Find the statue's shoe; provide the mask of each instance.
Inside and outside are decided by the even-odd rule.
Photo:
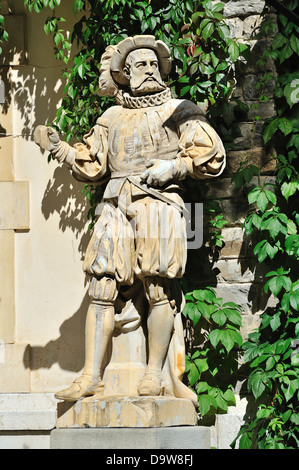
[[[74,381],[72,385],[66,389],[58,392],[54,395],[57,399],[61,400],[70,401],[76,401],[81,398],[94,395],[95,393],[100,394],[103,390],[102,384],[98,385],[99,384],[95,385],[93,381],[89,378],[83,375]]]
[[[139,385],[138,390],[139,395],[142,396],[156,396],[160,395],[162,389],[161,382],[161,374],[156,372],[149,371],[145,373],[145,374]]]

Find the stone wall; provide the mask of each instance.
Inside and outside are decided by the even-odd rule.
[[[55,424],[56,403],[53,397],[53,392],[67,385],[80,373],[84,358],[84,323],[88,302],[82,260],[90,236],[86,222],[87,204],[82,195],[82,186],[71,178],[67,169],[57,166],[55,162],[47,163],[47,158],[33,142],[32,131],[36,125],[52,121],[62,95],[63,85],[61,79],[63,66],[54,60],[51,39],[45,37],[43,29],[44,15],[29,15],[22,6],[23,1],[1,1],[2,11],[5,15],[10,34],[10,41],[0,59],[0,71],[5,90],[3,102],[0,106],[1,123],[0,130],[0,298],[0,448],[36,448],[49,446],[49,433]],[[246,188],[237,192],[230,178],[244,158],[262,168],[262,178],[272,178],[274,150],[263,145],[261,134],[262,121],[256,121],[254,105],[259,103],[259,92],[255,86],[264,71],[255,64],[269,38],[256,41],[251,35],[260,24],[260,13],[264,5],[263,1],[230,1],[225,2],[225,14],[231,27],[232,35],[250,43],[254,57],[250,64],[244,63],[237,71],[237,83],[234,95],[251,105],[248,112],[235,111],[242,135],[236,139],[236,149],[229,152],[227,168],[222,178],[210,184],[207,198],[219,198],[225,218],[230,222],[223,230],[225,244],[213,266],[212,276],[219,295],[243,306],[243,337],[258,324],[259,314],[267,301],[263,291],[263,274],[257,269],[250,241],[245,238],[242,225],[247,208]],[[211,429],[214,447],[227,448],[236,435],[246,411],[248,400],[242,393],[242,382],[236,388],[238,406],[230,409],[228,415],[219,415]],[[268,84],[267,92],[270,99],[267,103],[261,103],[258,112],[263,120],[275,113],[272,93],[274,81]],[[62,7],[61,16],[72,17],[71,5]],[[275,73],[272,62],[265,67]]]
[[[253,239],[245,235],[242,225],[248,209],[247,194],[258,183],[255,177],[250,184],[238,190],[230,179],[237,170],[241,162],[246,161],[259,167],[261,171],[261,181],[266,182],[273,182],[275,149],[263,144],[262,131],[264,120],[276,114],[273,96],[276,74],[274,63],[270,59],[263,66],[258,63],[266,46],[271,40],[271,35],[257,39],[255,34],[259,32],[262,19],[260,15],[265,5],[264,1],[230,1],[225,2],[224,12],[231,29],[232,37],[238,38],[250,46],[251,52],[251,61],[240,64],[236,71],[236,86],[232,97],[245,102],[250,109],[245,112],[240,110],[236,104],[235,114],[240,130],[240,136],[235,139],[235,149],[228,152],[228,163],[222,178],[210,184],[208,198],[219,198],[223,214],[228,223],[222,230],[225,244],[219,253],[219,259],[212,264],[217,284],[217,294],[225,300],[234,302],[242,306],[242,335],[245,340],[249,333],[259,325],[260,315],[266,306],[271,304],[272,298],[268,298],[264,291],[264,272],[253,253]],[[215,446],[219,448],[229,448],[229,445],[236,436],[245,414],[249,412],[252,401],[246,389],[241,373],[234,391],[237,397],[237,406],[229,408],[229,414],[216,416],[215,429]],[[266,74],[271,78],[262,87],[258,85]],[[275,14],[271,12],[270,16],[275,23]],[[262,95],[266,96],[266,100],[261,100]]]

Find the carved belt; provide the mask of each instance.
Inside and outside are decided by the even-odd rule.
[[[188,214],[187,209],[182,205],[174,201],[163,193],[161,193],[152,187],[148,186],[146,183],[144,184],[141,183],[134,178],[134,176],[140,176],[143,172],[147,170],[147,167],[140,167],[132,170],[122,171],[117,171],[111,172],[111,179],[121,178],[125,178],[131,183],[146,193],[157,199],[170,205],[174,207],[183,213]]]

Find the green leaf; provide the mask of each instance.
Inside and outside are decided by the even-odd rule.
[[[293,180],[289,182],[284,182],[281,187],[281,192],[285,199],[288,200],[290,196],[294,195],[295,193],[299,188],[299,181],[295,180]]]
[[[299,386],[299,379],[293,379],[295,380],[291,380],[285,393],[285,397],[286,401],[288,401],[293,397],[295,393],[298,390]]]
[[[193,23],[196,23],[199,19],[203,17],[205,13],[203,12],[196,12],[192,15],[191,19]]]
[[[236,399],[234,394],[232,390],[230,389],[229,389],[223,394],[223,398],[228,402],[226,403],[230,406],[236,406]]]
[[[255,398],[256,399],[260,397],[265,390],[268,383],[267,375],[264,371],[260,370],[257,370],[251,374],[248,381],[248,385],[249,387],[252,391]]]
[[[294,104],[298,103],[299,99],[299,86],[298,79],[296,80],[292,80],[292,82],[285,86],[283,90],[283,93],[287,101],[288,105],[292,108]]]
[[[222,326],[224,325],[227,319],[226,315],[224,314],[222,310],[217,310],[212,316],[213,321],[219,325]]]
[[[198,309],[195,303],[187,302],[183,310],[183,315],[191,319],[194,325],[195,326],[198,322],[201,316],[201,314]]]
[[[279,129],[286,135],[287,135],[292,132],[293,128],[293,126],[291,122],[285,118],[282,118],[279,124]]]
[[[269,231],[272,238],[275,239],[277,235],[281,232],[281,233],[286,234],[287,232],[287,227],[280,222],[278,218],[274,217],[269,221],[268,227],[267,227]]]
[[[200,381],[197,385],[196,390],[198,394],[204,393],[205,392],[209,390],[210,388],[210,387],[207,382],[204,382]]]
[[[210,22],[203,28],[202,32],[202,36],[204,40],[206,40],[213,34],[214,30],[214,23],[212,22]]]
[[[293,50],[290,43],[288,41],[280,52],[279,56],[280,64],[289,58],[293,54]]]
[[[265,369],[267,371],[272,369],[276,363],[276,362],[273,356],[270,356],[267,360],[266,362]]]
[[[252,445],[252,432],[244,432],[240,438],[239,444],[239,448],[242,449],[250,449]]]
[[[263,135],[264,142],[267,143],[272,137],[278,128],[280,120],[280,118],[275,118],[269,122],[265,128]]]
[[[262,363],[268,358],[268,355],[266,354],[262,354],[260,355],[255,359],[251,362],[250,366],[251,368],[255,368]]]
[[[85,74],[85,70],[84,65],[85,64],[81,63],[78,68],[78,73],[81,78],[83,78],[84,74]]]
[[[239,56],[240,50],[238,43],[234,42],[233,42],[229,45],[228,50],[228,52],[233,62],[235,62]]]
[[[190,85],[186,85],[188,86],[183,87],[180,93],[180,96],[183,96],[187,94],[190,90],[191,86]]]
[[[227,412],[228,408],[228,406],[227,402],[222,395],[221,392],[217,394],[215,398],[216,398],[216,402],[219,409],[225,412]]]
[[[217,404],[216,399],[208,395],[199,395],[198,397],[199,409],[202,416],[206,415],[210,410],[211,408],[212,407],[216,409],[217,409]]]
[[[277,330],[281,324],[280,316],[280,312],[278,312],[274,314],[270,321],[270,325],[272,330],[273,331]]]
[[[292,283],[291,279],[288,277],[282,274],[282,273],[286,273],[288,272],[280,271],[281,267],[277,272],[271,272],[267,274],[266,273],[266,277],[273,276],[265,285],[265,288],[264,288],[266,292],[270,289],[272,293],[276,296],[278,295],[282,288],[283,288],[287,291],[291,290]]]
[[[255,188],[248,194],[248,200],[249,204],[252,204],[256,202],[257,200],[257,199],[262,191],[261,188],[257,188],[259,187]]]
[[[262,419],[269,418],[273,412],[272,406],[271,408],[260,408],[257,412],[257,417],[258,419]]]
[[[286,44],[288,40],[287,39],[283,34],[279,33],[278,33],[273,40],[273,41],[272,45],[273,49],[277,49],[281,48],[284,44]]]
[[[299,413],[293,413],[290,418],[290,421],[294,423],[297,426],[299,426]]]
[[[299,291],[290,294],[290,304],[294,310],[299,310]]]
[[[263,212],[265,211],[268,205],[269,200],[268,199],[265,191],[262,190],[258,196],[256,202],[257,205],[259,209]]]
[[[222,330],[220,335],[220,339],[228,354],[231,351],[235,344],[235,341],[233,332],[231,330],[225,329],[227,330]]]
[[[287,233],[291,235],[297,234],[297,229],[296,225],[293,221],[289,219],[287,223]]]
[[[214,13],[218,12],[222,12],[224,8],[224,3],[218,2],[220,3],[217,3],[212,6],[212,10]]]
[[[199,379],[199,375],[200,375],[198,370],[196,366],[193,362],[190,362],[189,367],[188,378],[191,388]]]
[[[196,358],[198,359],[194,359],[194,363],[195,363],[197,368],[198,368],[200,374],[201,374],[207,370],[209,369],[208,360],[207,358]]]
[[[226,42],[230,39],[230,31],[229,26],[224,23],[222,23],[217,26],[217,30],[220,37],[220,38]]]
[[[233,324],[233,325],[240,326],[242,325],[242,318],[239,312],[235,310],[231,309],[230,309],[226,311],[227,317],[229,322]]]
[[[220,341],[221,335],[222,330],[216,329],[212,331],[211,331],[208,338],[209,339],[213,347],[216,348],[219,341]]]

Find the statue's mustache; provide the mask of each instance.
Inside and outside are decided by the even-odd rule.
[[[150,76],[146,78],[138,85],[132,88],[135,90],[139,89],[145,82],[149,80],[154,81],[160,85],[161,87],[165,87],[165,85],[163,81],[156,78],[157,77]]]

